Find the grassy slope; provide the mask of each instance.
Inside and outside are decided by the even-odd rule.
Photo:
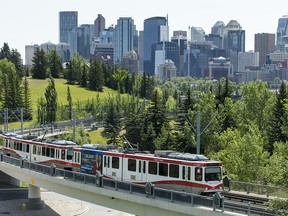
[[[55,85],[58,97],[58,104],[67,104],[67,87],[69,86],[73,102],[82,101],[86,101],[96,97],[97,92],[93,91],[87,90],[76,85],[70,85],[66,84],[66,80],[62,79],[55,79]],[[30,92],[33,112],[36,114],[37,106],[37,102],[42,96],[45,100],[45,90],[48,85],[48,79],[44,80],[37,80],[29,78],[28,79]],[[99,129],[94,131],[89,132],[90,137],[92,143],[100,143],[104,144],[107,140],[101,135],[103,130]],[[104,100],[110,94],[114,94],[118,93],[114,90],[104,87],[103,92],[99,93],[100,100]],[[9,123],[9,129],[16,128],[20,128],[20,122],[13,123]],[[36,125],[35,120],[32,122],[25,122],[24,127],[29,127],[27,126]]]

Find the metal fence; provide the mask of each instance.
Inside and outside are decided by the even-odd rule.
[[[60,169],[54,166],[49,166],[40,164],[32,163],[26,160],[10,157],[0,153],[0,160],[5,162],[22,168],[27,169],[47,175],[55,177],[62,178],[65,180],[72,181],[79,183],[92,185],[96,187],[100,187],[109,190],[113,190],[135,194],[146,197],[154,199],[164,200],[168,202],[172,202],[188,206],[193,206],[195,205],[208,207],[213,209],[217,208],[224,212],[224,210],[228,211],[230,210],[239,212],[244,212],[248,215],[279,215],[278,213],[272,213],[271,211],[266,214],[261,213],[255,214],[255,209],[253,214],[249,203],[242,203],[242,207],[225,201],[223,196],[221,200],[221,204],[219,206],[219,200],[215,202],[215,196],[211,197],[204,196],[188,193],[177,191],[175,191],[159,188],[150,183],[144,185],[127,182],[118,181],[113,179],[105,178],[99,174],[95,175],[91,175],[87,174]],[[229,189],[240,188],[247,191],[254,191],[255,183],[253,187],[248,183],[241,182],[229,181]],[[264,185],[258,185],[258,188],[260,188]],[[247,186],[249,189],[247,190]]]

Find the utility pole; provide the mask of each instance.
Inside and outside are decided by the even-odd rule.
[[[72,110],[73,125],[73,142],[76,143],[76,111],[74,110]]]
[[[184,113],[184,117],[187,122],[188,122],[189,126],[193,129],[196,134],[196,136],[197,142],[196,140],[197,145],[196,154],[200,154],[200,146],[201,142],[200,141],[202,133],[205,132],[205,131],[212,122],[216,116],[216,114],[202,131],[201,130],[201,116],[200,111],[197,111],[197,125],[196,129],[195,129],[190,121]]]

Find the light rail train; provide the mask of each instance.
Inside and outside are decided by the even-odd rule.
[[[105,178],[109,178],[117,180],[141,184],[151,183],[158,187],[198,194],[211,193],[218,191],[222,191],[223,187],[222,174],[222,162],[208,160],[205,156],[187,153],[182,153],[170,151],[157,151],[153,154],[137,152],[132,152],[126,151],[115,146],[94,144],[86,144],[81,147],[70,141],[60,140],[41,141],[32,137],[23,137],[12,133],[8,133],[0,136],[2,142],[4,154],[10,156],[19,158],[36,163],[50,165],[54,164],[57,167],[72,171],[76,171],[93,175],[99,173]]]

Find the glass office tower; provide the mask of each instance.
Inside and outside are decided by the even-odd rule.
[[[68,36],[71,31],[78,26],[78,12],[76,11],[63,11],[59,12],[59,42],[66,43],[68,43]]]

